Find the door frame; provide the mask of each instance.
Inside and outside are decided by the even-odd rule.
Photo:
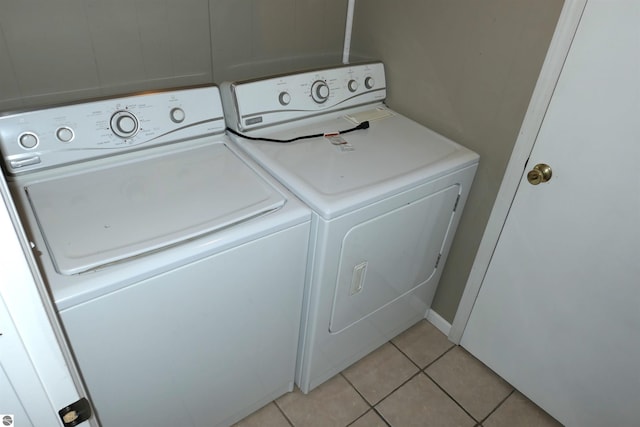
[[[459,344],[481,287],[523,175],[525,165],[533,148],[545,115],[581,18],[588,0],[565,0],[553,36],[512,153],[481,241],[453,322],[448,337],[450,341]]]

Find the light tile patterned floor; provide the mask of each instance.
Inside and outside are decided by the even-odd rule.
[[[306,395],[297,390],[283,396],[236,424],[236,427],[451,427],[455,426],[484,427],[557,427],[561,425],[462,348],[451,344],[445,336],[426,320],[421,322]]]

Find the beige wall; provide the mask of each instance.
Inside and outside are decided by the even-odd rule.
[[[38,106],[143,90],[190,85],[253,77],[294,69],[337,64],[341,59],[347,4],[347,0],[36,0],[27,1],[7,0],[0,2],[0,111]]]
[[[386,65],[389,106],[479,153],[481,157],[480,166],[433,304],[433,309],[448,321],[452,322],[489,215],[562,6],[562,0],[397,0],[392,2],[384,0],[358,0],[356,4],[352,52],[359,57],[382,59]]]
[[[347,7],[347,0],[211,0],[212,6],[213,71],[215,82],[250,78],[300,69],[340,64],[342,56]]]
[[[209,13],[207,0],[162,1],[150,0],[68,0],[60,1],[38,0],[28,1],[10,0],[0,2],[0,110],[63,102],[93,97],[169,86],[202,83],[211,80]]]

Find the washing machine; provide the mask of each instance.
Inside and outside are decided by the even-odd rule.
[[[218,87],[207,86],[139,94],[5,115],[0,118],[0,145],[4,161],[3,168],[45,286],[40,294],[50,297],[102,427],[131,426],[228,426],[293,388],[310,227],[310,209],[228,142]]]
[[[375,62],[308,71],[247,81],[226,82],[221,87],[229,134],[239,148],[254,159],[309,206],[312,210],[312,230],[295,382],[305,394],[425,317],[429,309],[479,161],[477,154],[394,111],[385,105],[386,83],[383,63]]]

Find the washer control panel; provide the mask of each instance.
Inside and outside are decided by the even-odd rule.
[[[214,86],[148,93],[12,114],[0,117],[0,145],[7,172],[14,174],[62,165],[203,136],[224,132],[225,126],[219,89]]]
[[[386,88],[384,67],[381,62],[352,65],[242,82],[225,83],[221,86],[227,120],[232,128],[241,131],[267,126],[364,104],[384,101],[386,97]]]

